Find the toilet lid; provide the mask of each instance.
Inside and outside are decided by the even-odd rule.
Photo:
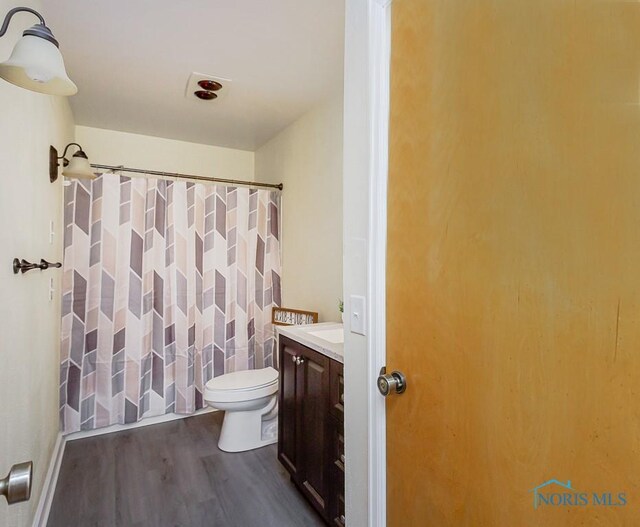
[[[234,372],[222,375],[210,380],[206,385],[206,390],[222,390],[226,391],[239,390],[251,390],[275,383],[278,379],[278,371],[271,367],[267,368]]]

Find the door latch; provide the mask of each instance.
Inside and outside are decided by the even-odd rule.
[[[407,384],[406,378],[402,372],[394,371],[389,374],[386,373],[386,366],[381,368],[379,376],[377,380],[377,385],[380,392],[385,397],[392,393],[401,394],[406,390]]]

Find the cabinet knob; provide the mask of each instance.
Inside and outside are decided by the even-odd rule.
[[[296,363],[296,365],[300,365],[304,363],[305,361],[304,357],[298,356],[295,361]]]
[[[297,361],[298,357],[294,355],[292,355],[291,358],[292,362],[296,363],[297,365]]]

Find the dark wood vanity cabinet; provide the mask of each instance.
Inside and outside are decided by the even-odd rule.
[[[298,457],[296,435],[298,423],[296,396],[297,367],[296,360],[299,351],[296,343],[285,343],[288,339],[281,336],[279,340],[279,367],[280,371],[279,378],[278,441],[278,457],[280,461],[290,473],[295,482],[298,472],[297,463]]]
[[[280,382],[279,401],[279,426],[278,457],[290,474],[293,481],[329,525],[344,526],[344,478],[343,389],[342,364],[293,340],[281,335],[279,339]]]
[[[328,458],[331,465],[329,505],[329,516],[332,526],[345,526],[345,516],[344,479],[345,475],[344,422],[344,388],[343,365],[337,361],[331,360],[330,365],[330,404],[329,427],[329,446],[330,452]]]

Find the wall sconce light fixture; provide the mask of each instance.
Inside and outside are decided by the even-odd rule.
[[[51,31],[45,24],[44,18],[35,10],[25,7],[15,7],[8,12],[0,29],[0,38],[5,34],[13,15],[21,11],[28,12],[39,18],[41,22],[24,31],[21,39],[17,42],[9,59],[0,64],[0,77],[13,84],[36,92],[53,95],[69,96],[77,93],[77,87],[69,78],[66,72],[62,55],[59,50],[59,45]]]
[[[76,143],[70,143],[65,148],[62,156],[58,156],[58,150],[54,147],[50,145],[50,159],[49,163],[50,173],[50,180],[52,183],[57,180],[58,174],[59,160],[62,160],[63,170],[62,175],[68,178],[74,178],[95,179],[96,176],[92,169],[87,156],[80,145]],[[71,160],[66,159],[67,150],[72,146],[76,146],[79,150],[72,156]]]

